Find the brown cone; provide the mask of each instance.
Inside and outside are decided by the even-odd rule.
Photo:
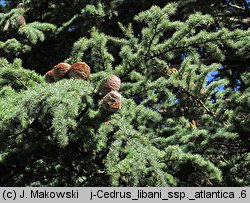
[[[58,64],[53,68],[56,75],[56,79],[57,81],[62,79],[65,78],[66,74],[70,68],[71,67],[70,64],[66,63],[60,63]]]
[[[73,64],[72,65],[68,72],[68,76],[71,78],[81,79],[84,80],[88,80],[88,77],[89,79],[91,69],[90,68],[85,62],[77,62]]]
[[[25,16],[18,16],[17,19],[18,24],[21,28],[22,27],[26,25],[26,21],[24,17]]]
[[[119,94],[119,93],[115,91],[113,91],[109,92],[104,98],[103,96],[103,107],[105,111],[112,112],[116,112],[117,110],[121,109],[121,94]]]
[[[45,80],[47,83],[51,83],[55,82],[55,76],[54,78],[55,74],[55,73],[53,69],[49,71],[45,74]]]
[[[18,8],[24,8],[24,3],[20,3],[15,7]]]
[[[102,95],[106,95],[108,93],[113,90],[115,91],[119,91],[121,85],[121,81],[120,78],[114,75],[111,75],[110,77],[102,82],[100,86],[100,93],[101,91]]]

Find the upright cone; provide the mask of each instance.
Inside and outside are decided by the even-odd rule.
[[[55,82],[55,73],[53,69],[49,71],[45,74],[45,80],[47,83],[51,83]]]
[[[22,27],[26,25],[26,21],[24,17],[25,16],[18,16],[17,19],[18,24],[21,28]]]
[[[108,93],[113,90],[118,92],[120,88],[121,84],[121,82],[120,78],[115,75],[111,75],[110,77],[102,82],[100,86],[100,91],[102,95],[106,95]]]
[[[73,64],[72,65],[68,72],[68,76],[71,78],[81,79],[84,80],[88,80],[89,78],[91,69],[90,68],[85,62],[77,62]]]
[[[24,3],[20,2],[22,3],[20,3],[15,7],[18,8],[24,8],[24,6],[25,8]]]
[[[58,64],[53,68],[56,75],[56,79],[57,81],[62,79],[65,78],[68,71],[70,69],[71,65],[67,63],[60,63]]]
[[[122,97],[120,93],[119,95],[119,93],[115,91],[112,91],[108,93],[103,99],[103,109],[108,112],[115,112],[121,108],[121,99]]]

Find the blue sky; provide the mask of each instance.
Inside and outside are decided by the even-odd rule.
[[[5,1],[4,0],[0,0],[0,3],[1,5],[5,5]]]

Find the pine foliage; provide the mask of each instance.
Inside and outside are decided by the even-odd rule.
[[[28,52],[32,49],[32,45],[36,44],[45,40],[45,34],[56,30],[56,26],[52,24],[48,23],[42,23],[38,22],[26,23],[24,15],[25,15],[25,8],[14,8],[10,12],[6,13],[0,13],[0,36],[1,34],[0,42],[0,49],[4,54],[8,56],[10,54],[16,56],[20,55],[20,54]],[[2,41],[1,37],[8,40]],[[20,23],[20,17],[22,17],[21,21]]]

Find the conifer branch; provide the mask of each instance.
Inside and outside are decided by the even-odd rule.
[[[35,158],[34,158],[30,160],[27,161],[27,163],[22,163],[22,165],[16,168],[13,173],[12,173],[7,177],[5,179],[2,183],[0,181],[0,186],[2,186],[0,187],[8,185],[10,181],[11,182],[13,178],[13,177],[17,175],[22,171],[28,166],[38,160],[41,157],[37,157]]]
[[[99,42],[100,44],[100,49],[99,47],[101,61],[103,68],[103,72],[105,69],[105,61],[102,49],[101,45],[102,47],[101,43],[103,42]]]
[[[88,110],[90,106],[88,105],[90,104],[87,104],[84,109],[79,113],[81,114],[78,114],[77,118],[76,116],[76,121],[79,121]]]
[[[132,68],[132,66],[128,61],[129,70],[123,73],[120,77],[123,81],[126,77],[127,76],[133,71],[137,69],[137,67],[135,64]]]
[[[244,8],[235,4],[230,4],[229,6],[233,8],[235,8],[241,10],[246,10]]]
[[[187,49],[187,48],[200,46],[210,42],[216,42],[220,40],[227,40],[231,39],[238,40],[242,38],[245,38],[246,36],[235,37],[233,36],[231,37],[229,37],[225,39],[215,38],[217,39],[208,39],[202,42],[198,42],[190,44],[186,46],[176,47],[172,47],[164,51],[157,54],[154,54],[147,59],[147,61],[153,59],[153,58],[161,56],[165,54],[170,51],[178,50]],[[179,39],[178,44],[180,41]]]
[[[155,38],[161,31],[159,30],[157,33],[157,27],[159,23],[159,19],[157,19],[157,21],[153,29],[154,31],[153,35],[150,40],[149,43],[146,53],[144,57],[144,61],[147,61],[147,58],[151,48],[153,42]],[[164,14],[159,18],[161,19]]]
[[[230,1],[224,5],[215,5],[215,0],[194,4],[188,0],[168,4],[164,1],[137,1],[138,7],[130,0],[114,1],[77,1],[73,3],[63,0],[58,4],[48,4],[49,1],[37,4],[30,0],[26,8],[13,8],[3,6],[4,13],[0,13],[0,55],[5,58],[0,58],[0,182],[1,186],[106,186],[226,186],[234,184],[240,186],[250,185],[248,177],[249,149],[250,118],[248,109],[250,76],[247,70],[249,65],[249,8],[247,0]],[[112,72],[122,77],[122,106],[113,104],[114,100],[106,86],[112,87],[114,95],[119,96],[118,80],[106,80],[106,75]],[[72,64],[81,60],[91,63],[91,67],[84,68]],[[60,69],[57,63],[68,62],[66,69]],[[22,68],[21,60],[29,67],[39,73]],[[219,76],[208,85],[204,84],[214,75]],[[218,89],[222,84],[227,88]],[[90,29],[96,24],[98,29]],[[116,26],[121,20],[120,29]],[[115,63],[116,69],[111,68]],[[14,61],[12,65],[7,61]],[[40,75],[46,73],[44,78]]]
[[[154,58],[162,55],[165,54],[170,51],[174,50],[176,46],[180,43],[183,38],[184,40],[184,37],[188,35],[190,31],[189,29],[188,31],[183,34],[172,47],[162,53],[157,54],[152,56],[147,59],[146,58],[146,62]],[[195,27],[198,23],[197,23],[193,26]]]
[[[208,114],[214,117],[215,117],[215,115],[212,111],[208,109],[202,101],[194,96],[191,92],[180,86],[181,89],[196,101],[203,107]]]
[[[22,81],[17,77],[14,75],[14,78],[18,81],[27,89],[28,89],[28,86]]]

